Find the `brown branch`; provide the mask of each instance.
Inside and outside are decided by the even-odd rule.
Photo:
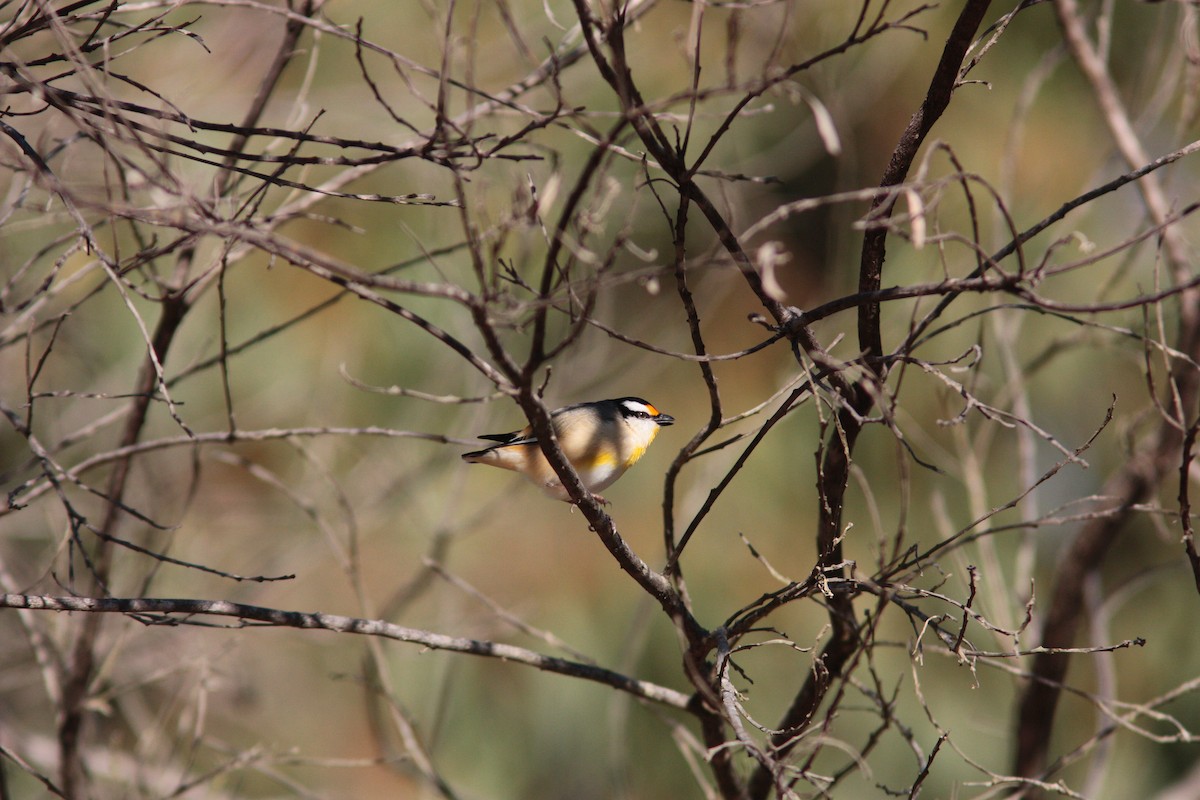
[[[265,111],[268,100],[273,96],[285,69],[296,53],[300,37],[306,30],[306,20],[293,17],[288,19],[285,25],[283,38],[266,73],[259,82],[258,90],[254,99],[244,115],[238,130],[229,146],[218,178],[217,193],[223,196],[232,185],[232,173],[228,170],[241,156],[250,138],[254,133],[252,129],[260,120]],[[312,18],[324,4],[324,0],[304,0],[298,12],[305,18]],[[309,135],[306,129],[302,135]]]
[[[893,152],[880,183],[881,191],[871,206],[870,219],[880,221],[890,216],[896,198],[888,189],[903,182],[926,136],[948,106],[952,93],[957,87],[963,60],[990,4],[990,0],[967,0],[948,38],[921,107],[914,114]],[[859,292],[874,292],[880,288],[886,251],[887,227],[879,226],[868,231],[864,237],[859,277]],[[878,305],[868,305],[859,310],[859,346],[869,359],[883,354],[880,329],[880,311]]]
[[[102,617],[86,617],[76,636],[63,685],[62,713],[58,729],[62,791],[69,797],[81,796],[85,785],[80,743],[88,706],[88,694],[97,658],[98,639]],[[130,447],[140,439],[152,397],[161,382],[161,366],[190,305],[182,292],[168,294],[163,298],[158,325],[148,354],[133,392],[136,396],[120,441],[122,447]],[[95,555],[89,561],[93,578],[89,585],[100,590],[107,584],[114,549],[118,540],[115,532],[121,520],[125,492],[132,461],[130,454],[118,460],[110,476],[106,494],[109,499],[105,518],[97,531],[101,540]]]
[[[1181,449],[1182,455],[1179,470],[1179,486],[1178,497],[1181,523],[1183,528],[1183,541],[1198,593],[1200,593],[1200,555],[1197,551],[1191,517],[1191,506],[1189,489],[1190,481],[1190,472],[1200,419],[1188,427]]]
[[[41,611],[69,611],[102,614],[128,614],[148,625],[174,626],[200,623],[194,618],[210,616],[235,618],[241,622],[238,628],[275,627],[322,630],[386,638],[438,650],[488,657],[531,666],[539,670],[593,681],[666,706],[685,709],[690,701],[689,695],[594,665],[546,655],[522,647],[496,642],[450,636],[402,626],[381,620],[311,612],[290,611],[219,600],[156,598],[112,598],[3,594],[0,598],[0,607]]]
[[[396,438],[412,438],[446,444],[470,445],[476,442],[472,439],[460,439],[439,434],[393,429],[376,426],[354,427],[328,426],[262,429],[256,430],[244,429],[204,432],[142,441],[94,454],[81,460],[70,467],[61,470],[59,474],[71,482],[78,482],[84,472],[136,455],[160,450],[211,444],[233,444],[239,442],[255,442],[319,436],[372,436]],[[50,482],[34,482],[35,478],[9,491],[7,506],[0,507],[0,517],[9,514],[51,490]]]
[[[827,579],[841,578],[845,573],[838,565],[844,561],[841,543],[844,496],[849,480],[851,456],[865,417],[875,401],[865,377],[849,387],[840,389],[842,404],[836,416],[836,423],[818,457],[818,489],[819,501],[817,539],[818,564],[813,568]],[[925,137],[949,104],[950,97],[957,85],[961,64],[991,0],[967,0],[946,42],[921,108],[915,113],[893,153],[882,180],[880,198],[872,209],[872,218],[889,215],[895,197],[886,189],[903,181]],[[835,595],[829,602],[829,616],[833,630],[823,652],[778,725],[779,732],[771,737],[773,758],[782,760],[798,741],[794,733],[813,718],[834,677],[841,676],[859,646],[851,596]],[[868,231],[863,244],[859,282],[859,292],[875,292],[880,287],[888,228],[881,226]],[[879,304],[859,305],[859,347],[868,359],[882,355]],[[750,796],[757,800],[768,796],[776,778],[760,766],[750,779]]]
[[[1092,521],[1080,533],[1061,557],[1053,579],[1053,593],[1042,625],[1041,645],[1048,647],[1071,647],[1084,618],[1084,584],[1098,570],[1119,533],[1127,526],[1131,509],[1155,495],[1173,466],[1180,464],[1187,422],[1175,415],[1192,413],[1200,399],[1200,371],[1185,361],[1176,361],[1168,377],[1167,404],[1173,412],[1164,414],[1157,431],[1129,459],[1125,467],[1107,483],[1103,492],[1118,499],[1117,512]],[[1013,770],[1016,775],[1033,779],[1044,775],[1057,704],[1070,661],[1067,655],[1042,654],[1033,659],[1032,677],[1021,698],[1016,727],[1017,745]],[[1117,95],[1106,67],[1087,38],[1074,0],[1055,0],[1056,13],[1069,50],[1090,84],[1117,146],[1132,167],[1148,160]],[[1179,294],[1180,319],[1174,349],[1194,361],[1200,357],[1200,293],[1192,286],[1189,261],[1177,228],[1170,227],[1163,231],[1164,249],[1177,284],[1188,287]],[[1155,224],[1164,225],[1170,217],[1169,207],[1153,175],[1139,183],[1147,210]]]

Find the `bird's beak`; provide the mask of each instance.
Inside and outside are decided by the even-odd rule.
[[[660,426],[668,426],[674,423],[675,419],[669,415],[661,412],[652,419]]]

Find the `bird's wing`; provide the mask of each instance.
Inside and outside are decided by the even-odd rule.
[[[480,435],[476,438],[499,442],[503,445],[536,444],[538,439],[533,435],[530,427],[527,427],[522,430],[500,434],[492,434]]]

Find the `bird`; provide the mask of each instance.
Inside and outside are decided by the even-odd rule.
[[[674,423],[673,417],[660,411],[646,400],[635,396],[566,405],[552,412],[551,423],[563,454],[575,469],[583,484],[593,493],[606,489],[642,457],[661,429]],[[462,454],[463,461],[488,465],[521,473],[551,497],[568,502],[572,499],[542,452],[530,425],[521,430],[509,433],[481,435],[477,438],[500,442],[485,449]],[[609,503],[602,496],[593,494],[601,504]]]

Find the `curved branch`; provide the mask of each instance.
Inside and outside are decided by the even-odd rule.
[[[963,60],[990,4],[990,0],[968,0],[950,34],[922,105],[912,117],[893,153],[880,184],[880,191],[872,205],[869,219],[883,220],[890,216],[896,197],[888,188],[903,182],[926,136],[947,108],[952,93],[957,86]],[[864,238],[860,268],[859,293],[879,290],[886,251],[887,226],[880,226],[869,229]],[[880,330],[880,311],[878,305],[868,305],[860,308],[859,325],[860,347],[868,357],[877,357],[883,354]]]
[[[876,401],[867,376],[847,386],[838,386],[843,403],[818,457],[819,517],[817,535],[818,565],[813,569],[823,571],[829,580],[843,576],[842,521],[844,494],[850,478],[851,455],[867,414]],[[894,203],[894,193],[887,188],[903,181],[926,135],[947,107],[967,51],[991,0],[967,0],[943,49],[942,56],[920,109],[915,113],[900,140],[885,171],[879,196],[871,211],[871,219],[887,217]],[[829,641],[771,737],[771,756],[777,760],[783,760],[799,741],[795,733],[813,718],[835,680],[851,667],[861,643],[851,597],[837,595],[829,600],[829,617],[833,630]],[[885,225],[869,229],[864,240],[860,269],[859,292],[871,292],[879,290],[888,229]],[[880,330],[880,305],[869,302],[859,307],[859,344],[870,365],[883,353]],[[756,800],[767,797],[776,781],[772,771],[760,765],[749,780],[750,796]]]
[[[1047,647],[1070,647],[1085,617],[1084,586],[1089,577],[1095,574],[1120,532],[1125,529],[1131,509],[1155,494],[1181,460],[1189,419],[1200,399],[1200,371],[1185,361],[1171,369],[1164,396],[1171,411],[1164,414],[1157,430],[1135,451],[1123,470],[1112,477],[1103,492],[1118,499],[1118,512],[1095,520],[1081,531],[1059,561],[1054,578],[1051,601],[1046,608],[1040,643]],[[1032,678],[1021,698],[1016,727],[1017,747],[1013,770],[1021,777],[1035,777],[1045,773],[1057,704],[1070,661],[1069,654],[1040,653],[1033,661]],[[1131,168],[1148,160],[1102,61],[1086,36],[1077,5],[1071,0],[1056,0],[1055,8],[1067,47],[1091,86],[1115,142]],[[1168,226],[1163,233],[1163,248],[1180,292],[1179,305],[1180,313],[1175,348],[1194,359],[1200,356],[1200,299],[1191,274],[1192,266],[1177,228]],[[1149,215],[1156,224],[1165,224],[1171,214],[1156,177],[1150,176],[1138,184]]]
[[[38,611],[69,611],[129,614],[149,625],[188,625],[189,619],[161,615],[211,616],[226,617],[267,626],[313,629],[380,637],[423,646],[427,648],[494,658],[534,667],[540,670],[597,682],[667,706],[683,709],[689,705],[689,696],[675,690],[635,678],[598,666],[546,655],[518,646],[489,641],[450,636],[393,624],[385,621],[313,612],[290,611],[219,600],[157,598],[99,598],[12,594],[0,595],[0,608],[28,609]]]

